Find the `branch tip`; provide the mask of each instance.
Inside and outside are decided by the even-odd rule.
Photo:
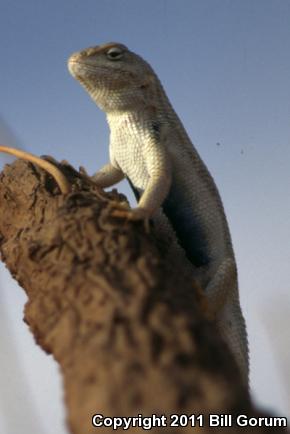
[[[68,194],[71,190],[71,186],[67,179],[61,171],[54,165],[50,162],[25,151],[1,145],[0,146],[0,152],[4,152],[25,160],[35,164],[42,168],[52,176],[56,182],[62,194]]]

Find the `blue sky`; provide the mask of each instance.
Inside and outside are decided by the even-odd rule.
[[[241,298],[248,326],[251,349],[251,382],[254,394],[260,402],[282,414],[286,412],[290,389],[285,379],[290,373],[286,362],[290,356],[278,337],[283,332],[289,348],[290,336],[284,325],[290,313],[289,269],[290,207],[289,195],[290,173],[290,6],[289,0],[164,0],[160,1],[112,0],[93,0],[32,1],[0,0],[0,15],[1,66],[0,73],[0,142],[20,146],[37,154],[51,154],[57,159],[66,158],[76,166],[83,165],[92,173],[107,162],[109,136],[104,114],[98,109],[79,85],[68,73],[66,60],[73,51],[110,41],[122,42],[149,61],[159,76],[174,106],[192,139],[216,180],[222,196],[230,225],[238,263]],[[14,325],[15,349],[25,345],[26,353],[33,354],[26,364],[26,371],[32,360],[39,360],[34,370],[40,390],[35,386],[32,392],[39,402],[42,388],[40,380],[51,369],[51,379],[56,376],[52,361],[35,350],[33,342],[19,319],[18,326]],[[20,318],[24,298],[2,268],[1,289],[11,320],[15,308]],[[123,191],[133,198],[126,185],[122,184]],[[26,375],[33,384],[33,373],[27,371]],[[7,134],[8,126],[15,135]]]

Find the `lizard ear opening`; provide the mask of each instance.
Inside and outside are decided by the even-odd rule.
[[[113,47],[109,49],[106,54],[107,54],[108,59],[113,60],[119,60],[123,57],[124,51],[119,47]]]

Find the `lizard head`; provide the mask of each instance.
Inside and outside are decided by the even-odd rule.
[[[68,60],[68,68],[73,77],[77,79],[85,88],[100,108],[107,112],[114,110],[127,109],[131,104],[135,109],[139,102],[144,104],[144,98],[149,99],[149,89],[154,81],[155,74],[149,64],[139,56],[128,49],[125,45],[117,43],[109,43],[107,44],[88,48],[72,54]]]

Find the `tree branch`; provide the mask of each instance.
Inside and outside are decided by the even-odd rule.
[[[0,215],[1,255],[12,275],[26,291],[28,299],[25,309],[25,318],[39,345],[54,356],[60,366],[63,375],[69,426],[73,434],[91,434],[96,432],[90,421],[95,413],[107,416],[132,416],[158,414],[174,414],[204,414],[205,428],[195,428],[195,432],[222,433],[223,428],[208,427],[207,414],[246,414],[252,417],[266,416],[253,408],[247,392],[239,379],[238,370],[226,346],[219,337],[213,324],[205,319],[203,297],[182,265],[167,257],[165,244],[152,229],[149,235],[145,233],[142,223],[129,222],[111,217],[112,203],[125,199],[114,192],[105,194],[97,189],[83,176],[66,164],[59,165],[73,187],[71,193],[61,196],[54,180],[47,174],[32,164],[18,160],[5,168],[0,177]],[[248,428],[245,432],[273,433],[286,431],[282,428]],[[169,427],[151,430],[151,432],[176,433],[180,430]],[[230,432],[235,433],[239,429],[233,425]],[[182,432],[193,432],[189,426]],[[132,432],[144,432],[135,428]],[[111,432],[107,427],[104,432]]]

